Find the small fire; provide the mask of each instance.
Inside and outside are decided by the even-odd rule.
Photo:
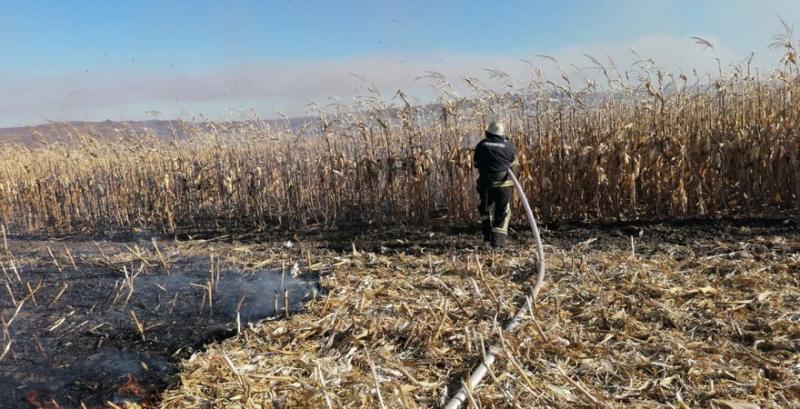
[[[117,395],[131,395],[137,398],[143,398],[146,396],[146,392],[136,381],[134,377],[130,374],[127,374],[128,379],[126,383],[120,385],[117,389]]]
[[[26,399],[29,404],[33,407],[39,409],[62,409],[62,406],[58,404],[55,400],[51,399],[50,401],[46,402],[42,402],[36,391],[31,390],[26,393]]]

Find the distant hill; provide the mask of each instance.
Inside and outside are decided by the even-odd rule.
[[[132,139],[146,135],[151,135],[163,140],[182,139],[195,132],[209,131],[213,128],[223,127],[230,129],[264,129],[268,127],[274,129],[290,129],[294,131],[310,126],[319,129],[319,123],[316,117],[305,116],[299,117],[251,121],[189,122],[178,120],[111,121],[93,122],[80,121],[56,122],[32,126],[0,128],[0,146],[11,144],[21,145],[33,148],[58,142],[68,144],[74,143],[87,136],[101,140]],[[420,125],[425,126],[432,124],[433,119],[441,114],[441,105],[437,103],[415,106],[421,115],[417,118]],[[400,108],[392,107],[385,111],[390,121],[395,122]]]
[[[0,128],[0,145],[15,144],[31,147],[36,147],[59,142],[68,144],[78,142],[81,136],[89,136],[96,139],[103,140],[129,139],[149,135],[162,139],[181,139],[196,131],[210,130],[212,124],[205,122],[188,122],[176,120],[116,121],[107,120],[102,122],[87,122],[79,121],[51,123],[32,126]],[[313,121],[310,117],[274,120],[265,120],[260,124],[285,130],[288,126],[295,130]],[[246,126],[247,122],[237,122],[217,123],[225,126],[238,125]]]
[[[119,122],[112,121],[96,122],[74,122],[52,123],[33,126],[6,128],[0,128],[0,144],[19,144],[32,147],[42,144],[43,142],[52,143],[57,141],[66,143],[75,140],[77,135],[90,135],[95,138],[106,139],[144,134],[150,132],[159,137],[168,138],[173,135],[174,121],[149,120],[145,121]]]

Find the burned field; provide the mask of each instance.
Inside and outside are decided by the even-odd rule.
[[[297,310],[318,291],[314,274],[299,275],[297,264],[271,271],[273,264],[245,265],[225,254],[215,253],[212,245],[161,243],[154,241],[96,241],[81,239],[40,241],[8,238],[1,261],[4,274],[0,310],[4,333],[0,364],[0,408],[47,407],[104,407],[110,403],[156,405],[161,390],[173,381],[179,362],[211,341],[232,336],[250,323],[278,314],[285,316]]]
[[[548,273],[541,295],[515,334],[499,331],[528,289],[535,264],[532,239],[525,233],[512,234],[514,245],[503,254],[477,249],[475,232],[449,229],[369,229],[286,238],[224,235],[213,240],[149,240],[100,241],[73,239],[39,241],[10,237],[2,261],[6,276],[1,301],[4,336],[0,369],[2,408],[106,406],[135,407],[380,407],[435,407],[456,389],[492,343],[502,345],[492,373],[480,387],[470,389],[469,404],[475,407],[734,407],[745,402],[763,407],[800,407],[800,229],[795,221],[574,227],[552,227],[543,232]]]

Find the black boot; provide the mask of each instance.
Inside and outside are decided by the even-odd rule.
[[[505,247],[507,243],[507,233],[503,233],[495,231],[493,231],[491,235],[491,243],[492,247],[496,249],[500,249]]]
[[[492,232],[491,219],[488,215],[486,216],[482,216],[482,220],[481,229],[483,237],[483,242],[490,242],[492,238]]]

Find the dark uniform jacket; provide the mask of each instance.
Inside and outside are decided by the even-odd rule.
[[[480,174],[479,181],[491,182],[506,179],[508,169],[510,168],[515,159],[516,149],[514,145],[502,137],[487,133],[486,138],[480,141],[475,148],[474,159],[474,167],[478,168]]]

